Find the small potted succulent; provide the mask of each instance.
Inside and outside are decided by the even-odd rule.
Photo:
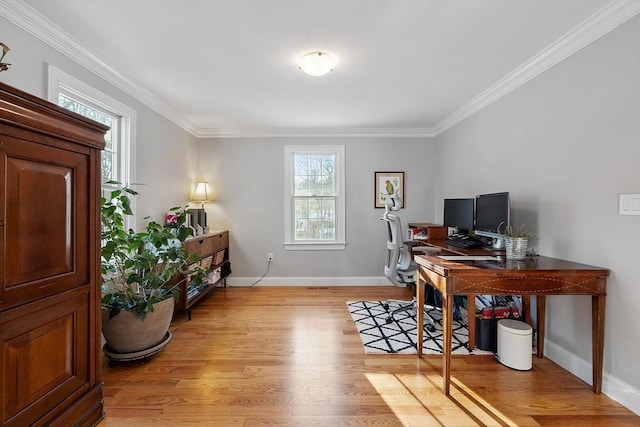
[[[518,227],[506,226],[502,232],[500,231],[504,223],[501,223],[498,227],[498,232],[501,233],[505,242],[506,254],[507,259],[523,260],[527,255],[530,241],[535,235],[535,234],[527,230],[524,224]]]

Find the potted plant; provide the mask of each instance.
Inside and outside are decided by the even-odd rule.
[[[505,223],[501,223],[498,227],[498,232],[501,233],[505,242],[506,254],[506,259],[511,259],[520,260],[525,259],[529,246],[529,242],[534,236],[534,234],[526,229],[524,224],[518,227],[508,226],[505,227],[504,232],[500,232],[500,230]]]
[[[193,234],[193,229],[188,226],[186,208],[171,208],[173,220],[164,226],[150,219],[143,231],[137,232],[125,229],[125,217],[133,215],[130,197],[135,196],[137,192],[116,182],[109,182],[116,186],[107,197],[101,197],[102,281],[102,329],[109,351],[120,353],[138,353],[157,346],[164,341],[168,342],[168,329],[172,318],[175,300],[180,297],[179,284],[184,280],[191,280],[200,285],[206,277],[206,272],[197,266],[197,256],[188,256],[182,243]]]

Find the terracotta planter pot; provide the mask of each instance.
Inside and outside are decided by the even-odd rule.
[[[154,305],[154,311],[146,315],[145,319],[141,319],[136,313],[128,311],[122,311],[110,320],[108,310],[102,310],[102,332],[109,348],[114,351],[120,353],[133,353],[153,347],[162,341],[166,334],[172,319],[175,302],[172,297]]]

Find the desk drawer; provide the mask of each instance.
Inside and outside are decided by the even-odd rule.
[[[228,247],[229,241],[229,237],[228,230],[220,233],[207,236],[202,236],[193,241],[186,242],[186,249],[189,254],[194,253],[201,257],[211,254]]]
[[[217,252],[220,250],[229,247],[229,234],[227,230],[223,232],[215,235],[207,239],[206,246],[209,252],[206,253]]]

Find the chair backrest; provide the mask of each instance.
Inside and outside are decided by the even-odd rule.
[[[382,218],[386,223],[388,234],[386,246],[387,247],[384,271],[386,277],[393,283],[397,285],[401,284],[397,279],[397,263],[399,255],[399,246],[397,236],[398,232],[397,228],[400,221],[396,222],[393,217],[398,218],[394,215],[387,215]]]
[[[400,280],[398,271],[404,271],[411,268],[411,257],[407,248],[404,244],[404,240],[402,236],[402,227],[400,218],[389,211],[399,209],[394,202],[393,206],[386,205],[384,214],[381,219],[386,222],[388,234],[387,244],[387,250],[384,271],[386,276],[394,285],[401,286],[407,283]]]

